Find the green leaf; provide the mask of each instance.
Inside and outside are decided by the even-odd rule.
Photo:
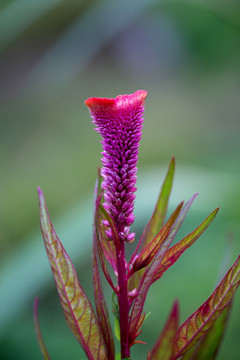
[[[151,316],[151,314],[153,313],[149,312],[145,315],[144,322],[145,323],[147,319]]]
[[[65,318],[71,330],[81,345],[89,359],[94,360],[103,360],[107,358],[108,351],[106,345],[101,329],[91,304],[79,283],[78,280],[76,271],[68,255],[58,237],[51,223],[43,194],[40,188],[38,188],[39,196],[41,228],[45,246],[53,274],[63,310]]]
[[[166,360],[170,360],[172,357],[173,352],[174,348],[174,341],[178,327],[178,319],[179,317],[178,304],[179,303],[175,302],[169,317],[165,325],[164,329],[156,343],[153,349],[149,358],[149,360],[159,360],[163,359]]]
[[[175,342],[175,346],[174,359],[176,359],[180,356],[184,354],[196,344],[199,339],[203,337],[206,333],[214,324],[217,318],[222,314],[224,310],[231,300],[234,294],[240,283],[240,255],[227,273],[221,282],[208,299],[204,304],[185,321],[179,329],[176,336]]]
[[[154,281],[158,280],[168,268],[174,264],[186,249],[187,249],[198,239],[211,223],[215,217],[219,209],[218,207],[217,209],[212,212],[195,230],[169,249],[167,250],[162,262],[159,267],[155,273],[153,282]]]
[[[113,291],[112,298],[112,311],[114,315],[114,316],[119,318],[119,308],[118,295],[114,292]]]
[[[120,326],[119,321],[117,317],[115,317],[114,331],[115,333],[116,338],[120,343]]]
[[[43,339],[40,328],[38,317],[38,306],[39,298],[36,298],[34,302],[34,313],[33,311],[34,317],[34,321],[35,329],[39,346],[44,359],[45,360],[51,360],[50,355],[49,355],[45,345]]]

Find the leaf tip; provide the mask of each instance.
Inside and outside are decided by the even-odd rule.
[[[191,204],[195,201],[196,197],[200,194],[199,193],[195,193],[189,201],[190,205]]]
[[[169,166],[169,172],[173,173],[172,174],[173,177],[175,170],[175,156],[173,156],[170,161]]]
[[[217,207],[216,209],[212,211],[212,212],[209,216],[210,218],[210,216],[214,219],[216,216],[220,208],[221,207]]]
[[[39,204],[40,206],[44,204],[44,196],[42,191],[40,187],[38,186],[37,190],[38,192]]]
[[[179,316],[179,300],[177,299],[176,301],[175,299],[172,310],[172,314],[174,318],[178,318]]]
[[[175,166],[175,156],[172,156],[170,163],[171,164],[174,166]]]

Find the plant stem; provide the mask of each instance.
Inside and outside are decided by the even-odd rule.
[[[125,245],[124,241],[120,241],[120,245],[117,251],[117,255],[118,277],[118,283],[120,291],[118,295],[119,307],[119,317],[120,329],[121,351],[121,359],[129,358],[130,352],[128,341],[128,331],[129,333],[128,324],[128,314],[129,310],[128,293],[128,280],[126,275],[125,260]]]

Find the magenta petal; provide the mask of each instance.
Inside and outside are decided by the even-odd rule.
[[[139,90],[132,94],[119,95],[115,98],[104,98],[94,97],[88,98],[85,102],[85,103],[89,108],[92,111],[111,111],[119,109],[125,109],[128,107],[133,107],[137,105],[143,105],[145,100],[147,96],[147,92],[143,90]]]

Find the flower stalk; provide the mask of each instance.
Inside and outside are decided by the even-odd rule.
[[[88,98],[85,103],[89,107],[93,121],[96,126],[96,130],[102,135],[103,139],[102,143],[103,145],[102,160],[103,166],[101,170],[101,174],[103,178],[102,185],[104,200],[103,206],[113,220],[118,234],[116,253],[117,257],[118,288],[119,314],[121,345],[121,357],[125,358],[130,356],[129,331],[128,267],[125,257],[125,244],[133,241],[135,237],[135,233],[130,233],[130,227],[134,221],[133,211],[134,207],[136,177],[138,156],[138,150],[143,120],[144,102],[147,95],[146,91],[141,90],[129,95],[119,95],[116,99],[96,98]],[[109,222],[105,220],[103,224],[107,227],[106,234],[110,241],[113,239],[112,229],[109,226]]]
[[[129,331],[128,320],[129,307],[128,294],[128,280],[126,275],[125,260],[125,251],[124,247],[125,247],[123,240],[120,245],[120,248],[117,254],[118,274],[119,274],[118,278],[119,294],[118,292],[119,308],[119,319],[120,327],[121,349],[121,354],[122,358],[129,357],[130,355],[130,350],[128,336]]]

